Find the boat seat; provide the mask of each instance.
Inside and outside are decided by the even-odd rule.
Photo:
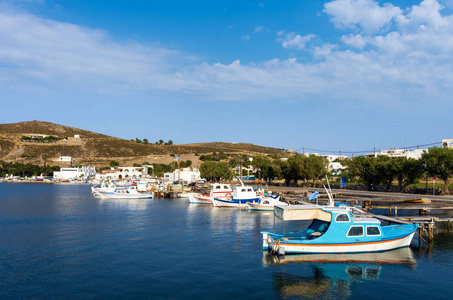
[[[321,232],[317,231],[312,233],[311,233],[308,238],[310,239],[314,239],[319,237],[323,234]]]

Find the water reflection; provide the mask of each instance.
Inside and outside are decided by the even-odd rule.
[[[397,266],[401,266],[412,269],[416,268],[416,261],[410,248],[406,247],[400,249],[378,253],[348,254],[319,254],[289,255],[280,257],[271,255],[265,252],[262,261],[265,266],[274,265],[285,265],[284,272],[275,272],[273,275],[273,287],[279,295],[285,298],[292,297],[300,297],[312,299],[323,298],[343,298],[351,296],[351,283],[362,283],[366,281],[378,281],[385,267],[390,265]]]
[[[102,205],[109,206],[107,207],[118,209],[124,209],[134,211],[146,210],[148,205],[150,201],[153,201],[150,199],[106,199],[96,198],[99,202]]]

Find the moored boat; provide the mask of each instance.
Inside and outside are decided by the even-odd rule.
[[[132,186],[124,187],[116,187],[113,191],[99,192],[99,196],[103,199],[147,199],[152,198],[152,194],[150,193],[141,193],[137,191],[137,186],[131,185]]]
[[[189,196],[189,202],[195,204],[210,204],[214,203],[212,201],[214,197],[219,198],[224,198],[231,195],[233,191],[233,190],[230,184],[229,184],[213,183],[215,184],[211,184],[209,193],[190,193]]]
[[[93,195],[96,196],[100,197],[100,193],[103,192],[114,192],[117,186],[113,183],[110,183],[107,185],[106,186],[104,182],[99,186],[92,186],[91,189]]]
[[[261,198],[261,200],[256,203],[255,202],[247,203],[249,210],[264,211],[273,211],[275,205],[288,205],[287,203],[280,201],[280,195],[269,195],[269,196]]]
[[[231,196],[223,199],[214,197],[212,201],[213,205],[217,207],[245,207],[248,203],[253,202],[257,202],[261,199],[260,195],[259,197],[253,187],[247,186],[242,185],[242,186],[233,186],[233,192]]]
[[[303,231],[295,233],[284,233],[280,234],[268,232],[261,232],[263,236],[263,249],[280,254],[329,253],[353,253],[385,251],[409,246],[418,225],[408,222],[395,225],[381,225],[381,221],[376,218],[358,218],[346,207],[336,207],[312,205],[291,205],[289,206],[275,206],[274,216],[284,221],[312,220],[311,225]]]

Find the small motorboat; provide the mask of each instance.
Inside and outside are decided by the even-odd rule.
[[[152,198],[152,194],[150,193],[144,193],[138,192],[137,187],[138,186],[132,185],[131,186],[125,187],[117,187],[112,191],[99,191],[99,196],[103,199],[147,199]]]
[[[241,186],[233,186],[233,192],[231,196],[223,199],[214,197],[212,201],[213,205],[217,207],[246,207],[247,203],[254,202],[259,202],[262,196],[257,196],[257,194],[253,187],[249,186],[245,186],[241,180]]]
[[[91,189],[93,195],[99,197],[101,192],[105,193],[108,192],[114,192],[117,187],[114,183],[110,182],[107,186],[104,181],[100,186],[92,186]]]
[[[247,203],[249,210],[264,211],[273,211],[275,205],[289,205],[285,202],[280,201],[280,195],[276,194],[278,195],[270,195],[266,197],[261,198],[261,200],[256,203],[252,202],[253,203]]]
[[[227,184],[215,183],[211,185],[209,193],[192,193],[188,194],[189,196],[189,202],[193,204],[210,204],[214,203],[212,201],[214,197],[217,198],[224,198],[229,196],[232,194],[233,190],[230,184]]]
[[[349,207],[321,206],[317,205],[286,205],[284,206],[275,206],[274,216],[283,220],[283,225],[287,221],[312,220],[311,224],[303,231],[292,233],[286,233],[284,228],[283,233],[261,232],[263,236],[263,249],[278,254],[333,253],[353,253],[385,251],[409,246],[419,224],[403,221],[395,225],[382,225],[377,216],[371,217],[356,217]]]

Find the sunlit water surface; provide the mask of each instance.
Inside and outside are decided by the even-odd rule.
[[[278,259],[262,252],[261,230],[272,230],[274,223],[272,213],[213,207],[205,205],[190,205],[186,199],[126,200],[101,200],[90,196],[90,186],[84,185],[1,183],[0,188],[0,299],[160,299],[280,299],[399,299],[403,298],[422,299],[451,299],[453,292],[453,234],[441,229],[436,233],[434,246],[430,249],[410,248],[368,256],[287,256]]]

